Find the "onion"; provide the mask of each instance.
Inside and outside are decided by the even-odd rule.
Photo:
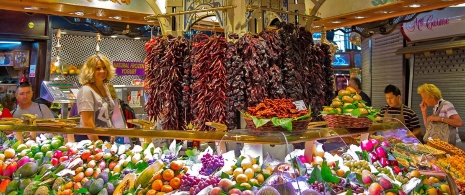
[[[387,160],[388,159],[383,157],[379,159],[380,164],[384,167],[389,166],[389,161]]]
[[[379,143],[379,141],[375,139],[370,139],[371,144],[372,142],[373,147],[377,147]]]
[[[378,158],[386,158],[387,155],[385,150],[381,147],[379,147],[375,149],[375,151],[377,155]]]
[[[378,155],[374,152],[370,152],[369,155],[370,158],[373,164],[375,162],[378,160]]]
[[[389,143],[387,141],[383,141],[383,143],[382,141],[380,145],[386,147],[390,147]]]
[[[362,150],[370,152],[372,151],[374,147],[373,143],[369,140],[362,140],[360,145]]]

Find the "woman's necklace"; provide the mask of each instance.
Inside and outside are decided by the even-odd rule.
[[[105,97],[106,94],[102,93],[99,88],[94,84],[96,83],[93,83],[93,84],[98,91],[98,93],[99,93],[101,97]]]

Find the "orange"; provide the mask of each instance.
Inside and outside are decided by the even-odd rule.
[[[64,185],[64,189],[72,189],[73,187],[73,182],[69,182]]]
[[[162,192],[168,193],[174,190],[173,189],[170,185],[163,185],[161,189]]]
[[[163,192],[157,192],[157,194],[155,195],[165,195],[167,193]]]
[[[183,169],[186,173],[189,169],[189,167],[188,166],[184,166]]]
[[[180,179],[185,175],[185,173],[181,173],[176,176],[176,177]]]
[[[167,181],[171,180],[174,176],[174,171],[171,169],[165,169],[167,170],[163,171],[162,175],[163,179]]]
[[[181,183],[181,182],[180,178],[174,177],[176,178],[171,179],[169,183],[171,187],[172,185],[173,189],[178,189],[180,187]]]
[[[156,192],[158,191],[151,189],[153,190],[149,190],[146,194],[147,195],[156,195]]]
[[[67,189],[63,191],[62,194],[65,195],[71,195],[73,193],[71,189]]]
[[[170,164],[170,168],[175,171],[181,170],[183,167],[183,163],[179,161],[172,161]]]
[[[158,174],[154,176],[153,179],[155,180],[160,179],[161,181],[162,177],[162,174]]]
[[[162,186],[163,186],[163,181],[159,179],[155,180],[152,184],[152,189],[158,191],[160,191]]]

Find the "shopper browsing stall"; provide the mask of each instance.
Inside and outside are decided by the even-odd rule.
[[[349,86],[355,89],[357,93],[361,96],[363,101],[365,101],[367,106],[372,106],[372,103],[370,98],[367,94],[362,91],[361,82],[362,81],[358,78],[350,78],[349,82]]]
[[[424,138],[425,142],[429,137],[437,138],[455,145],[456,141],[461,139],[457,135],[457,128],[463,126],[463,122],[460,116],[451,102],[442,99],[442,95],[440,90],[433,84],[428,84],[426,83],[417,88],[417,92],[421,95],[422,99],[420,106],[422,112],[423,120],[424,124],[426,128],[426,132]],[[427,106],[434,106],[432,115],[428,115]]]
[[[115,76],[115,68],[110,63],[108,58],[101,54],[95,54],[87,59],[81,70],[81,74],[79,76],[79,82],[83,85],[79,90],[77,96],[77,105],[78,111],[81,117],[81,122],[82,127],[87,127],[91,128],[98,127],[113,127],[111,119],[115,105],[111,97],[107,84]],[[87,139],[96,140],[100,139],[110,141],[108,136],[102,137],[104,136],[88,135],[89,136],[81,135],[76,135],[75,137],[76,141]]]
[[[396,118],[406,126],[415,136],[419,137],[421,134],[421,130],[418,116],[413,110],[402,103],[401,98],[401,92],[399,88],[391,84],[386,86],[384,91],[386,99],[387,105],[382,108],[379,116],[385,118]]]
[[[16,107],[12,112],[12,114],[14,118],[18,118],[22,117],[23,114],[31,114],[36,115],[36,119],[39,119],[54,118],[54,116],[52,112],[47,106],[33,102],[32,100],[33,94],[32,85],[28,82],[21,82],[17,87],[15,96],[16,96],[17,105]]]

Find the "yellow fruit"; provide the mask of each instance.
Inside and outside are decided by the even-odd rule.
[[[266,171],[267,169],[270,175],[272,171],[273,173],[273,168],[270,166],[268,166],[265,168]]]
[[[244,189],[249,190],[253,187],[248,183],[241,183],[240,186],[246,188]]]
[[[347,103],[351,103],[355,100],[349,96],[343,96],[342,99],[343,102]]]
[[[256,179],[260,185],[261,184],[264,182],[264,178],[263,174],[257,174]]]
[[[260,172],[261,171],[261,167],[257,164],[253,164],[252,166],[252,170],[255,172]]]
[[[419,171],[417,170],[413,170],[411,173],[410,171],[409,178],[413,178],[414,177],[419,178],[421,175]]]
[[[252,168],[247,168],[244,172],[244,173],[247,177],[249,179],[254,178],[254,175],[255,173]]]
[[[233,175],[233,171],[232,167],[226,167],[223,172],[229,175]]]
[[[451,194],[450,188],[449,185],[445,184],[441,184],[440,187],[441,191],[444,193]]]
[[[340,90],[338,93],[339,96],[347,96],[351,94],[349,91],[345,90]]]
[[[250,168],[252,168],[253,163],[252,162],[249,158],[246,158],[242,160],[241,165],[242,169],[245,169],[243,170]]]
[[[257,179],[253,178],[248,180],[250,181],[249,182],[253,185],[259,185],[259,183]]]
[[[354,100],[358,100],[358,101],[362,100],[362,97],[358,94],[354,95],[353,98]]]
[[[235,179],[237,183],[244,183],[248,181],[248,177],[244,174],[241,174],[237,175]]]
[[[4,151],[5,158],[13,158],[15,155],[15,150],[11,148],[9,148]]]
[[[5,160],[5,155],[4,154],[0,154],[0,160],[3,161]]]
[[[70,69],[72,70],[69,70],[69,74],[75,74],[75,70],[74,69]]]
[[[243,174],[243,169],[239,167],[240,168],[236,168],[233,173],[233,176],[236,177],[238,176],[236,175]]]
[[[345,173],[345,171],[341,169],[338,169],[336,172],[339,177],[342,177]]]
[[[437,195],[437,190],[435,188],[431,188],[427,190],[427,194],[430,195]]]
[[[355,89],[351,87],[347,87],[346,90],[347,91],[348,91],[352,94],[356,94],[357,93]]]

